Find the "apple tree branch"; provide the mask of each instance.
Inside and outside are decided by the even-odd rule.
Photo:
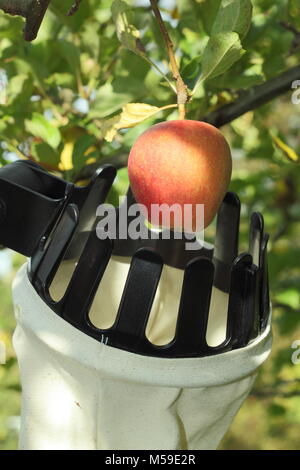
[[[217,109],[205,116],[201,119],[217,127],[220,127],[231,122],[235,119],[249,111],[253,110],[269,102],[292,89],[292,84],[295,80],[300,79],[300,66],[298,65],[289,69],[276,77],[268,80],[264,83],[253,87],[240,93],[239,97],[234,101]]]
[[[30,41],[34,40],[36,37],[43,19],[51,0],[0,0],[0,7],[4,12],[14,16],[15,15],[21,16],[25,18],[24,37],[25,40]],[[74,0],[74,2],[67,14],[69,16],[73,15],[78,9],[81,2],[81,0]]]
[[[0,7],[4,12],[13,15],[17,15],[22,16],[26,19],[24,30],[24,40],[31,41],[36,38],[39,29],[47,9],[51,0],[0,0]]]

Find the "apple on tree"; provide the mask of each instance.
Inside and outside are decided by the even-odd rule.
[[[183,119],[164,122],[159,123],[151,127],[140,136],[131,149],[128,162],[128,173],[132,191],[138,203],[142,204],[146,207],[149,222],[156,226],[164,226],[164,209],[157,211],[151,210],[152,206],[165,204],[165,210],[171,213],[170,224],[168,228],[187,231],[196,231],[196,204],[204,204],[204,229],[211,223],[224,197],[230,182],[232,166],[231,154],[229,146],[221,132],[213,126],[204,122]],[[190,220],[181,217],[187,204],[191,205]],[[177,203],[178,214],[171,212],[167,209]],[[182,221],[183,226],[178,226],[178,221]]]

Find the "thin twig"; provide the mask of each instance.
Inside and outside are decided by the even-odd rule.
[[[189,97],[187,87],[184,82],[180,74],[174,52],[174,45],[171,39],[163,21],[161,14],[157,5],[157,0],[150,0],[153,12],[158,22],[159,27],[163,36],[166,47],[168,54],[173,77],[176,82],[177,96],[177,100],[179,112],[179,118],[184,120],[185,116],[185,105],[188,101]]]
[[[294,54],[299,47],[300,45],[300,31],[290,23],[284,21],[280,21],[279,24],[285,29],[293,34],[294,36],[288,56]]]
[[[291,32],[296,36],[300,35],[300,32],[291,24],[284,21],[279,21],[279,24],[285,29]]]
[[[78,9],[82,0],[75,0],[74,4],[72,5],[67,14],[67,16],[72,16]]]

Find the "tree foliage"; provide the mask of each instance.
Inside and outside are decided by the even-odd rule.
[[[0,78],[1,82],[0,135],[3,142],[1,155],[2,163],[6,162],[7,150],[38,161],[47,168],[67,172],[70,178],[88,163],[119,154],[121,150],[126,152],[143,126],[118,134],[112,144],[105,141],[106,134],[115,123],[116,117],[128,103],[141,103],[160,108],[176,102],[172,86],[172,77],[167,62],[167,56],[156,21],[149,8],[121,0],[85,1],[80,10],[72,17],[65,16],[66,4],[52,0],[37,40],[31,43],[25,43],[20,33],[22,19],[2,14],[0,18]],[[271,2],[264,0],[253,1],[253,14],[250,0],[213,1],[181,0],[169,3],[169,8],[162,11],[180,63],[181,74],[193,97],[188,106],[187,118],[200,119],[213,110],[238,99],[243,91],[261,83],[298,64],[299,38],[296,33],[298,25],[297,3],[292,1]],[[171,109],[147,120],[146,127],[157,119],[173,119],[177,112]],[[267,128],[267,137],[271,150],[273,139]]]
[[[222,130],[230,142],[234,161],[233,177],[230,189],[236,191],[242,200],[241,249],[247,249],[248,223],[250,213],[256,209],[263,213],[267,230],[271,237],[269,260],[275,341],[272,355],[263,370],[253,394],[224,445],[228,447],[255,448],[299,448],[296,433],[300,420],[300,402],[296,390],[299,366],[291,363],[291,343],[300,338],[300,201],[299,197],[300,173],[298,162],[300,150],[300,72],[297,78],[300,50],[300,5],[298,0],[160,0],[159,5],[172,42],[182,78],[188,88],[187,118],[200,120],[209,117],[221,125],[225,107],[234,105],[239,110]],[[114,190],[115,196],[127,189],[126,158],[138,134],[155,122],[177,118],[176,88],[160,29],[148,1],[102,0],[83,0],[77,13],[69,18],[65,12],[74,2],[52,0],[43,21],[37,39],[31,43],[25,42],[22,36],[23,19],[0,13],[0,161],[3,166],[16,158],[29,158],[69,180],[87,179],[96,165],[110,161],[121,167]],[[262,99],[251,107],[243,105],[256,96],[257,86],[262,86]],[[248,427],[255,431],[247,440]],[[255,439],[256,430],[261,439]]]

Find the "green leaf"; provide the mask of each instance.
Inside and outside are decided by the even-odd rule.
[[[96,20],[97,21],[90,22],[86,25],[82,32],[82,42],[85,47],[93,58],[97,59],[99,55],[101,49],[100,48],[100,40],[102,43],[102,38],[100,33],[99,31],[100,25],[98,21]]]
[[[31,151],[32,155],[36,158],[36,160],[42,163],[44,163],[54,168],[57,168],[59,163],[60,157],[59,152],[53,149],[51,146],[44,142],[39,142],[41,143],[33,143],[31,147]]]
[[[290,288],[283,291],[284,292],[277,293],[276,298],[277,301],[281,303],[289,305],[290,307],[294,309],[298,309],[300,306],[300,294],[298,290],[296,289]]]
[[[92,152],[94,148],[93,146],[96,142],[96,138],[89,134],[84,134],[77,139],[75,143],[72,156],[73,168],[75,172],[80,170],[84,165],[86,160],[90,157]],[[86,151],[90,150],[90,152]]]
[[[108,116],[121,108],[125,104],[132,99],[131,95],[124,93],[115,93],[111,84],[107,83],[98,89],[96,97],[91,106],[90,111],[88,116],[89,120],[93,118],[102,118]]]
[[[255,14],[252,18],[250,29],[248,33],[243,42],[244,47],[248,49],[253,47],[254,44],[258,50],[261,50],[261,47],[264,41],[269,35],[272,30],[277,23],[279,14],[278,9],[278,5],[275,4],[266,12]],[[275,33],[278,34],[278,32]]]
[[[80,69],[80,53],[78,47],[77,47],[72,43],[65,40],[60,40],[58,44],[59,44],[59,48],[64,58],[68,63],[72,71],[77,73]]]
[[[59,130],[55,127],[42,115],[38,113],[33,113],[31,120],[27,119],[25,121],[25,128],[28,132],[34,136],[42,139],[52,147],[57,148],[61,140],[61,136]]]
[[[114,0],[111,7],[112,16],[116,27],[116,31],[119,41],[127,48],[139,55],[145,56],[145,52],[140,42],[140,34],[139,32],[132,23],[133,19],[133,11],[129,4],[122,0]]]
[[[51,75],[50,74],[49,78],[44,81],[47,85],[64,87],[67,88],[71,88],[74,84],[74,75],[70,73],[55,73]]]
[[[281,405],[279,405],[275,403],[271,403],[268,407],[268,413],[273,416],[276,417],[280,417],[286,415],[287,411],[285,407]]]
[[[207,34],[211,35],[211,31],[217,14],[220,7],[221,1],[222,0],[199,0],[198,5],[197,5],[200,12],[201,17],[204,28]],[[190,1],[188,1],[189,5]]]
[[[213,36],[218,33],[225,32],[235,32],[239,34],[240,38],[243,38],[247,33],[249,29],[251,24],[252,12],[252,4],[250,0],[222,0],[221,4],[219,9],[214,23],[212,29],[211,35]]]
[[[234,32],[230,33],[219,33],[215,36],[211,37],[204,51],[202,59],[202,73],[192,92],[194,93],[201,82],[210,78],[213,78],[227,71],[242,55],[245,52],[242,47],[238,34]]]
[[[196,78],[198,77],[201,69],[200,65],[201,61],[201,57],[197,56],[198,57],[195,57],[182,68],[181,73],[181,77],[182,75],[184,82],[189,86],[187,87],[192,88],[195,83]]]
[[[209,81],[210,88],[214,88],[219,90],[224,89],[238,90],[242,89],[246,89],[253,86],[260,84],[264,82],[264,76],[261,72],[261,64],[256,64],[251,66],[245,69],[244,64],[237,63],[236,66],[234,66],[220,77],[219,76]]]
[[[199,33],[200,28],[204,25],[204,14],[209,14],[209,9],[211,6],[214,10],[216,4],[222,0],[209,0],[209,2],[206,1],[199,3],[196,1],[191,2],[190,0],[177,0],[175,12],[176,12],[179,20],[178,26],[180,30],[187,28],[192,31]],[[153,21],[156,25],[159,36],[158,45],[161,41],[161,34],[158,26],[155,17],[153,17]],[[210,5],[205,5],[208,3]],[[215,12],[216,15],[217,8]]]
[[[300,4],[299,0],[289,0],[288,7],[288,12],[290,21],[298,28],[300,28]]]
[[[13,102],[13,100],[19,96],[23,89],[24,85],[24,84],[28,78],[28,75],[24,74],[19,74],[9,79],[7,88],[7,92],[9,103]]]

